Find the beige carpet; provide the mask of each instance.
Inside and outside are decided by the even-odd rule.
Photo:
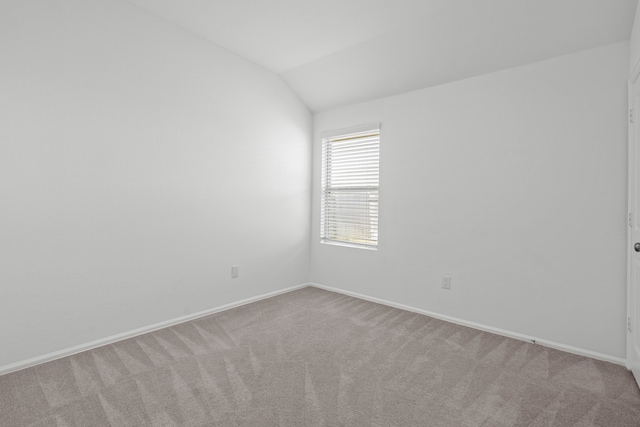
[[[7,426],[434,426],[640,426],[640,392],[626,368],[451,324],[436,319],[313,288],[307,288],[0,377],[0,425]]]

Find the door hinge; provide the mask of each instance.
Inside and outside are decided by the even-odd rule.
[[[629,110],[629,121],[630,123],[634,123],[634,110],[635,109],[631,108]]]
[[[631,318],[629,316],[627,319],[627,328],[629,332],[632,332],[631,322]]]

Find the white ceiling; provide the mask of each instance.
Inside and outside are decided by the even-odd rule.
[[[145,9],[279,74],[314,112],[444,83],[628,39],[631,31],[637,0],[126,0]]]

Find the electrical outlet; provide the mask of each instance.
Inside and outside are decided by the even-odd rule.
[[[234,278],[238,278],[239,276],[239,265],[232,265],[231,268],[231,277]]]
[[[451,277],[449,276],[442,276],[442,288],[445,289],[450,290],[451,288]]]

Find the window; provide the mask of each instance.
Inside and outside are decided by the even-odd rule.
[[[376,124],[325,134],[322,141],[321,238],[322,243],[334,243],[365,248],[376,249],[378,244],[378,206],[379,184],[379,153],[380,125]]]

